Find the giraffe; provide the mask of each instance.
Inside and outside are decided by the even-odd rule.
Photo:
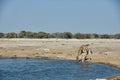
[[[76,60],[78,61],[82,61],[82,62],[88,59],[91,60],[91,58],[87,58],[90,52],[92,55],[92,51],[90,47],[89,48],[90,44],[84,44],[86,45],[81,45],[77,53]],[[83,55],[83,53],[84,53],[84,54]]]

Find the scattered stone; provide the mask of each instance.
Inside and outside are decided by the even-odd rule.
[[[48,48],[42,50],[47,53],[50,52],[50,49],[46,49]]]

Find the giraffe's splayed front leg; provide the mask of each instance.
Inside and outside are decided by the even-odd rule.
[[[90,58],[87,57],[91,54],[89,53],[93,54],[92,53],[90,46],[89,48],[90,44],[88,44],[84,45],[80,46],[80,47],[77,54],[76,59],[77,61],[81,61],[84,62],[84,61],[89,59],[90,60],[91,60],[91,56]]]

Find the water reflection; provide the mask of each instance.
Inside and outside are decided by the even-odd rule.
[[[92,65],[92,63],[88,62],[80,62],[78,63],[77,64],[80,69],[82,69],[88,71],[91,69]]]

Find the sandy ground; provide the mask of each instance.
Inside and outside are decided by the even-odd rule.
[[[3,58],[10,58],[16,56],[20,58],[41,58],[58,59],[63,59],[72,60],[76,60],[76,55],[79,47],[84,44],[90,44],[91,47],[93,51],[93,54],[90,55],[92,58],[93,59],[89,61],[92,62],[102,63],[114,66],[120,69],[120,40],[116,39],[79,39],[81,40],[77,39],[0,39],[0,57]]]

